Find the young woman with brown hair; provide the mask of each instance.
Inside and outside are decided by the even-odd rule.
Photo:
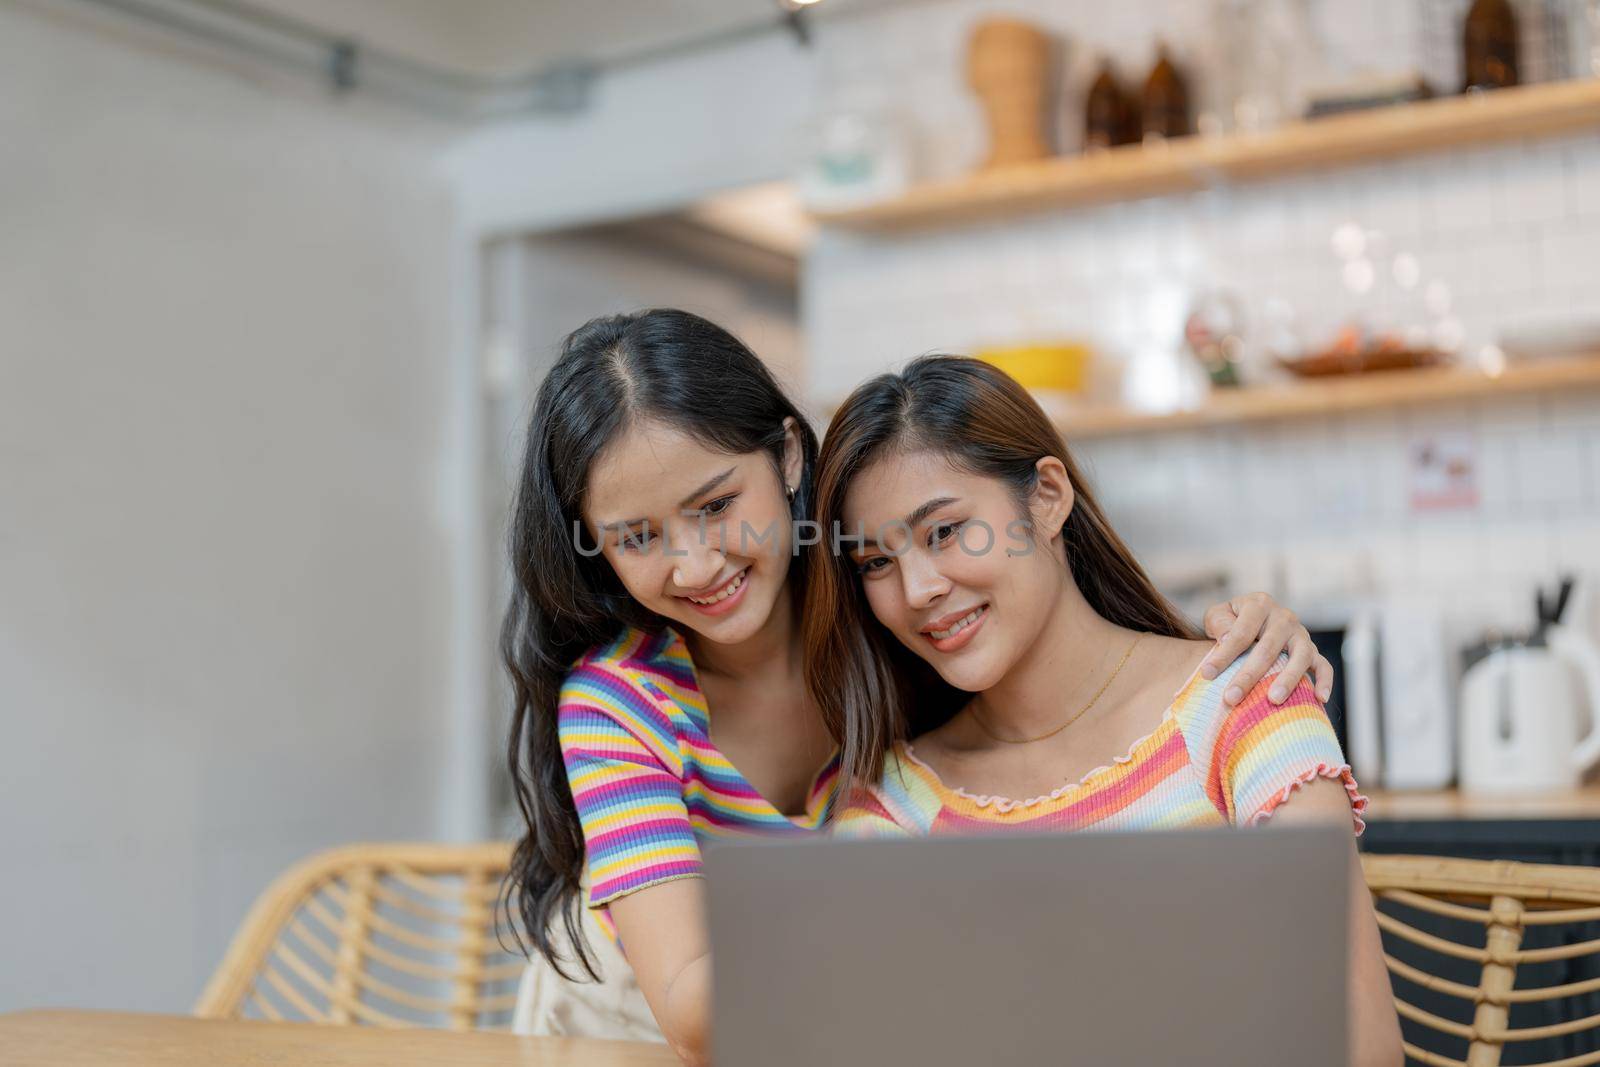
[[[1210,678],[1200,669],[1213,649],[1163,598],[1110,526],[1061,437],[1031,397],[1003,372],[973,359],[928,356],[861,386],[835,415],[819,457],[815,483],[817,518],[841,550],[818,554],[802,613],[811,696],[841,744],[842,810],[835,813],[834,831],[847,836],[897,836],[955,832],[1196,827],[1342,819],[1359,833],[1364,804],[1314,689],[1271,671],[1234,703],[1223,698],[1240,674],[1237,662]],[[1399,1063],[1399,1030],[1373,913],[1353,857],[1350,1011],[1356,1064]],[[1290,686],[1288,700],[1275,704],[1272,693]]]

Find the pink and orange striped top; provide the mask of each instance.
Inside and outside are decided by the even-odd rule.
[[[767,801],[711,742],[706,702],[685,643],[671,627],[653,635],[630,627],[609,645],[592,649],[574,664],[561,689],[559,705],[559,741],[586,844],[590,907],[598,908],[617,898],[660,883],[702,874],[701,843],[708,838],[744,834],[803,834],[818,831],[829,815],[837,782],[837,752],[812,781],[804,814],[790,818]]]
[[[1309,682],[1303,680],[1282,705],[1273,705],[1266,696],[1277,671],[1270,672],[1233,708],[1221,699],[1241,663],[1237,661],[1210,682],[1196,674],[1177,695],[1155,730],[1134,744],[1128,754],[1047,795],[1024,800],[974,795],[946,784],[902,742],[888,755],[882,781],[855,797],[835,816],[835,833],[852,838],[1009,830],[1027,831],[1132,830],[1257,824],[1268,818],[1300,786],[1320,776],[1341,781],[1350,798],[1356,833],[1362,832],[1366,798],[1361,795],[1322,706]]]

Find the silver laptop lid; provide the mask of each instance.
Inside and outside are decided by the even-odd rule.
[[[859,1063],[897,1067],[1036,1067],[1041,1064],[1238,1065],[1288,1062],[1343,1067],[1346,1061],[1346,970],[1349,878],[1347,828],[1332,827],[1010,836],[872,842],[718,843],[707,854],[714,988],[714,1060],[718,1067],[794,1067]]]

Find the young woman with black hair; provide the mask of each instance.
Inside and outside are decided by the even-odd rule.
[[[1314,688],[1276,667],[1258,680],[1242,677],[1238,662],[1207,678],[1200,670],[1215,652],[1158,592],[1107,521],[1060,435],[1027,392],[995,367],[968,358],[926,357],[862,385],[836,413],[818,461],[817,521],[847,538],[848,551],[818,558],[804,605],[805,661],[814,702],[842,744],[843,797],[833,830],[843,836],[872,837],[988,832],[1171,829],[1334,819],[1360,832],[1364,804]],[[1401,1062],[1400,1032],[1376,923],[1351,836],[1344,845],[1351,873],[1349,1014],[1353,1063],[1368,1067]],[[1237,703],[1223,698],[1234,685],[1246,691]],[[1271,691],[1288,687],[1289,699],[1276,703]]]
[[[812,553],[804,552],[817,444],[811,428],[759,359],[727,331],[686,311],[654,310],[593,320],[568,337],[535,402],[511,522],[513,592],[502,630],[502,651],[515,692],[508,759],[528,831],[516,848],[512,873],[527,939],[549,965],[542,975],[636,983],[659,1029],[686,1063],[704,1063],[709,1036],[710,963],[704,926],[699,842],[709,835],[814,833],[829,819],[840,765],[834,738],[806,692],[799,612]],[[1214,658],[1222,666],[1256,642],[1257,662],[1237,682],[1253,683],[1286,647],[1292,658],[1284,682],[1312,670],[1325,690],[1332,673],[1294,617],[1258,593],[1208,611],[1207,630],[1222,639]],[[613,1033],[638,1034],[638,995],[608,991],[600,1008],[575,1009],[568,995],[582,988],[548,980],[536,1029],[612,1028]],[[584,937],[590,921],[605,931],[597,940]]]

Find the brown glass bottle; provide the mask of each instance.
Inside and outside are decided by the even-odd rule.
[[[1187,84],[1171,60],[1166,46],[1163,42],[1158,48],[1157,62],[1149,73],[1144,86],[1141,113],[1144,138],[1171,138],[1189,135],[1193,132]]]
[[[1518,66],[1518,30],[1515,13],[1509,0],[1475,0],[1465,20],[1463,36],[1464,54],[1464,91],[1495,89],[1517,85],[1519,81]]]
[[[1138,139],[1138,125],[1131,100],[1118,84],[1111,62],[1107,59],[1102,61],[1100,72],[1091,86],[1086,103],[1084,150],[1104,149],[1134,142]]]

